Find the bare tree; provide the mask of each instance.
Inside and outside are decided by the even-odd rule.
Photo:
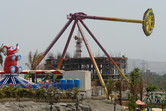
[[[70,58],[70,54],[67,52],[65,56],[66,59],[69,59]]]
[[[0,64],[3,68],[3,64],[2,66],[3,62],[3,55],[2,57],[1,53],[3,53],[3,49],[4,48],[0,47]]]
[[[142,77],[141,78],[138,84],[138,91],[140,95],[140,99],[142,102],[144,89],[145,84],[144,86],[144,81]]]
[[[55,59],[54,54],[53,53],[49,53],[48,55],[48,59]]]
[[[115,82],[115,87],[117,91],[118,89],[119,93],[119,100],[121,106],[122,104],[122,91],[125,91],[126,90],[128,86],[126,84],[126,80],[125,82],[123,78],[120,78],[119,80]]]

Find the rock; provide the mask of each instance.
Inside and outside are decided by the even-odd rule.
[[[67,103],[59,103],[60,106],[65,106],[66,108]]]
[[[104,100],[105,103],[109,104],[113,104],[114,103],[110,100]]]
[[[60,107],[58,106],[54,106],[56,110],[56,111],[60,111]]]
[[[63,111],[73,111],[73,109],[69,108],[65,108],[65,110]],[[75,111],[75,110],[74,109],[74,111]]]
[[[43,102],[38,102],[26,101],[18,102],[14,101],[12,102],[0,102],[0,111],[48,111],[50,110],[50,106],[49,103]],[[105,100],[84,100],[84,102],[83,100],[81,104],[80,102],[78,107],[79,111],[112,111],[114,110],[114,106],[112,103],[111,105],[109,101],[108,100],[108,104]],[[76,103],[69,102],[64,103],[60,102],[62,103],[54,103],[53,106],[53,110],[51,111],[76,111]],[[116,111],[120,111],[123,110],[123,107],[117,104],[116,105]]]
[[[19,104],[18,107],[23,108],[25,107],[21,104]]]
[[[7,101],[5,104],[6,107],[9,107],[10,105],[9,101],[8,103]]]
[[[92,111],[89,105],[85,105],[85,106],[81,104],[79,106],[81,109],[81,111]]]
[[[66,107],[74,107],[70,104],[67,104]]]

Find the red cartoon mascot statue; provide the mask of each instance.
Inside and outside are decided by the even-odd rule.
[[[4,72],[7,73],[13,73],[11,74],[16,73],[20,73],[22,71],[22,67],[21,66],[17,67],[17,60],[18,62],[21,58],[21,55],[15,55],[15,53],[17,53],[19,49],[19,45],[17,44],[16,43],[16,48],[15,49],[11,46],[9,47],[5,45],[3,47],[4,55],[8,55],[7,56],[5,60],[4,67]]]

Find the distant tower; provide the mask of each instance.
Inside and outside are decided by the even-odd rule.
[[[80,36],[80,32],[78,30],[78,35],[73,38],[76,40],[76,48],[74,56],[74,58],[81,58],[81,52],[83,51],[81,49],[82,45],[81,47],[82,39]]]
[[[145,74],[147,69],[147,65],[149,65],[143,60],[141,64],[142,66],[142,73]]]

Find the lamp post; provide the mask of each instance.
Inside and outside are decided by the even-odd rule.
[[[85,94],[80,94],[81,97],[80,97],[80,101],[78,96],[76,96],[76,101],[74,100],[75,98],[74,97],[74,93],[72,93],[72,98],[75,103],[76,107],[76,111],[79,111],[78,107],[81,99],[82,102],[84,95]]]
[[[84,94],[80,94],[81,98],[81,102],[84,98]]]
[[[52,108],[53,103],[53,99],[54,95],[53,91],[50,92],[46,91],[44,95],[47,103],[48,101],[50,105],[50,111],[52,111],[53,107]]]
[[[56,96],[55,94],[56,100],[55,98],[56,104],[60,98],[60,95],[61,93],[59,89],[56,90]]]
[[[114,111],[116,111],[116,102],[114,101],[113,105],[114,103]]]
[[[116,111],[116,101],[117,97],[116,96],[115,98],[116,94],[112,94],[110,95],[111,97],[111,103],[112,103],[114,107],[114,111]],[[113,98],[114,96],[114,100]]]
[[[76,100],[75,106],[76,104],[76,111],[78,111],[79,101],[78,97]]]
[[[165,103],[164,105],[165,101],[163,99],[161,105],[162,111],[164,111],[164,107]]]
[[[112,100],[113,96],[114,95],[110,94],[111,100],[111,104],[112,102]]]

